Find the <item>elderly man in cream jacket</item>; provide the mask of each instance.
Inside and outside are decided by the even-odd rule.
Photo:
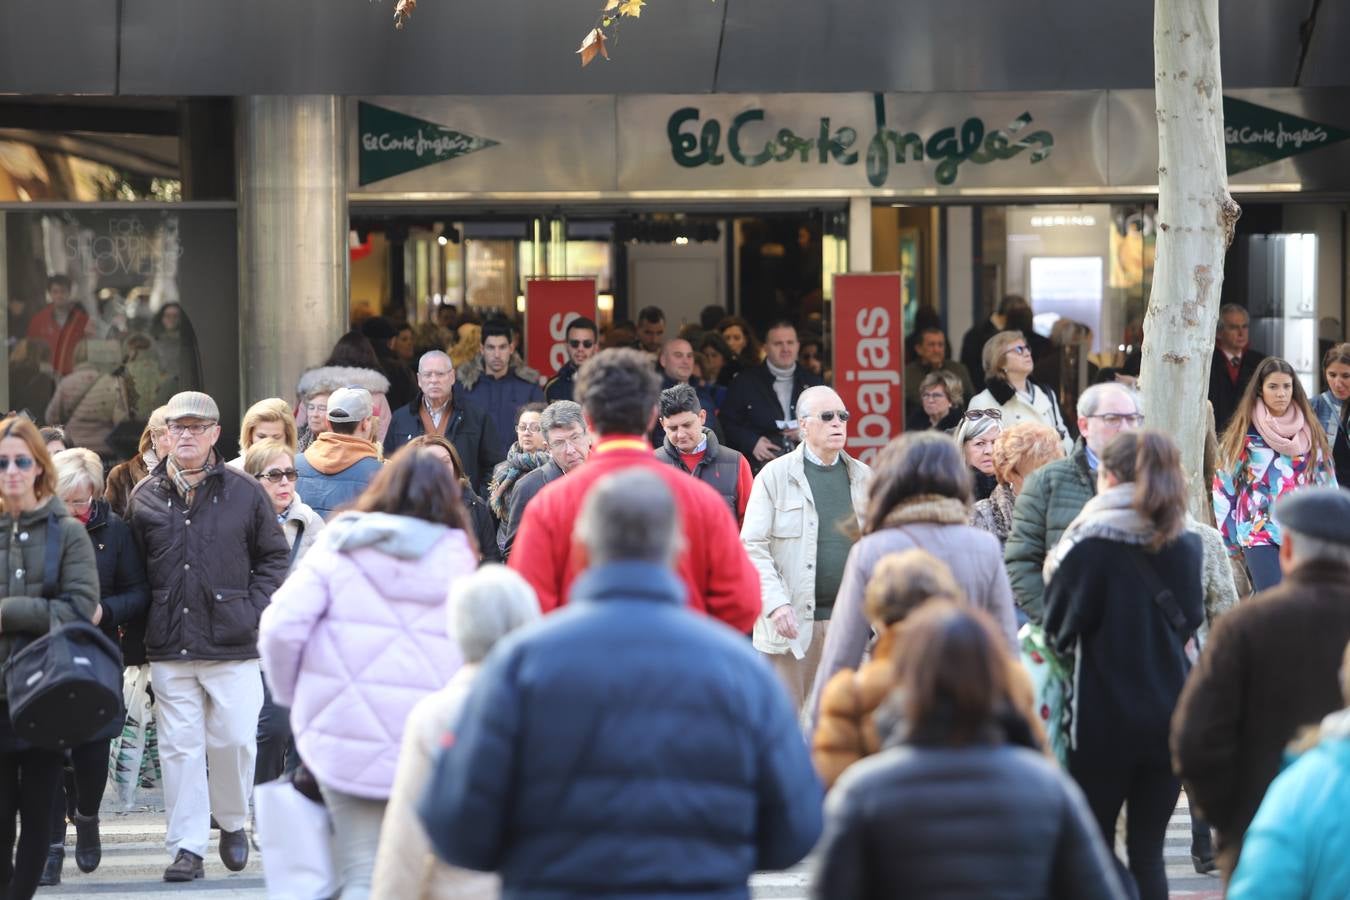
[[[760,576],[764,611],[753,627],[754,647],[768,656],[799,712],[814,680],[829,623],[830,614],[852,544],[856,540],[866,504],[871,469],[844,452],[849,414],[838,394],[827,387],[812,387],[800,394],[796,410],[803,441],[795,450],[767,463],[754,481],[740,536]]]

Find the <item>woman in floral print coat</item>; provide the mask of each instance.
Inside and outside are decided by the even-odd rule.
[[[1221,440],[1212,491],[1215,517],[1231,557],[1243,556],[1257,592],[1280,583],[1278,555],[1282,532],[1272,513],[1276,501],[1286,493],[1313,484],[1336,485],[1331,450],[1296,373],[1284,359],[1270,357],[1261,362]]]

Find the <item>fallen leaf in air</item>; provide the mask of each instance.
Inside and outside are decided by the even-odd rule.
[[[394,10],[395,24],[395,29],[402,29],[413,12],[416,8],[417,0],[398,0]]]
[[[584,68],[598,56],[603,56],[608,61],[609,57],[606,44],[607,39],[601,28],[594,28],[585,38],[577,52],[581,57],[581,64]]]
[[[620,15],[636,18],[640,17],[641,11],[644,4],[644,0],[621,0],[618,6]]]

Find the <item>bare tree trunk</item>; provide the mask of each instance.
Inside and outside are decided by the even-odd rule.
[[[1203,522],[1210,486],[1204,482],[1202,461],[1207,427],[1206,400],[1223,276],[1223,262],[1241,210],[1228,193],[1223,118],[1219,36],[1219,0],[1155,0],[1154,44],[1157,118],[1159,133],[1159,226],[1152,291],[1145,321],[1141,376],[1148,426],[1172,435],[1178,442],[1189,481],[1191,510]]]

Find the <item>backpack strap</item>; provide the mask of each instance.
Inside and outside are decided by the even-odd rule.
[[[60,583],[61,541],[59,519],[53,511],[48,513],[46,537],[44,555],[44,574],[42,590],[42,596],[48,599],[54,599],[58,594]]]
[[[1170,627],[1178,633],[1183,633],[1186,627],[1186,618],[1172,591],[1164,585],[1151,565],[1145,565],[1141,559],[1142,550],[1128,554],[1131,564],[1142,579],[1146,588],[1153,594],[1153,601],[1159,608]]]
[[[296,537],[293,542],[290,553],[288,569],[294,566],[305,531],[305,522],[301,519],[297,519],[296,522],[298,528]]]

